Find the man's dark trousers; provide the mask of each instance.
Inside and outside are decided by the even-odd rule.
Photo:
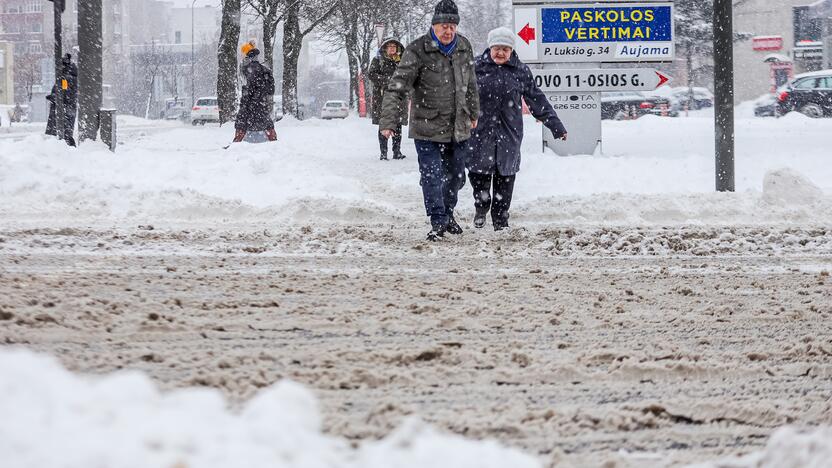
[[[420,183],[422,188],[426,212],[431,220],[431,224],[434,229],[444,229],[448,224],[458,200],[458,192],[465,184],[465,142],[459,143],[439,143],[423,140],[415,140],[421,177]]]

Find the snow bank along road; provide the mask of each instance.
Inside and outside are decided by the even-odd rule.
[[[785,125],[806,153],[802,160],[774,136],[754,142],[759,164],[737,195],[704,195],[705,164],[696,139],[681,138],[704,128],[696,119],[667,121],[634,122],[627,132],[677,132],[679,150],[664,158],[665,149],[621,150],[617,157],[553,160],[530,152],[528,165],[547,171],[570,169],[578,180],[605,166],[633,169],[617,187],[628,195],[609,194],[609,186],[570,184],[568,175],[551,173],[563,186],[549,187],[540,171],[528,174],[514,229],[508,233],[472,232],[436,245],[425,243],[413,157],[398,166],[372,161],[374,133],[362,122],[294,124],[282,133],[287,154],[269,155],[262,147],[241,146],[225,154],[208,148],[228,136],[217,129],[188,129],[153,135],[114,158],[96,149],[58,155],[48,140],[0,144],[0,341],[55,355],[72,370],[99,374],[126,368],[143,370],[165,388],[211,386],[240,403],[265,386],[286,378],[305,384],[321,399],[326,432],[357,440],[384,436],[412,413],[441,428],[473,438],[495,438],[559,466],[670,466],[757,450],[780,425],[832,425],[832,234],[828,178],[816,149],[822,124],[797,120],[766,121],[758,125]],[[320,134],[356,140],[356,150],[322,138]],[[667,157],[688,165],[684,179]],[[601,172],[600,181],[618,180],[613,173]],[[184,150],[187,134],[196,150]],[[306,183],[305,195],[291,194]],[[661,178],[678,174],[676,184]]]

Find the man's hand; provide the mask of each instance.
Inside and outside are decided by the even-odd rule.
[[[565,133],[564,133],[562,137],[560,139],[564,141],[567,141],[567,135],[569,134]]]
[[[478,125],[478,119],[472,119],[471,122],[471,127],[472,129],[476,129]]]
[[[394,136],[396,132],[394,130],[390,129],[384,129],[380,131],[381,135],[388,139]]]

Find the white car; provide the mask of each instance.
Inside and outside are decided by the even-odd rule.
[[[349,108],[348,104],[344,101],[327,101],[323,107],[321,113],[321,118],[326,120],[335,118],[346,119],[349,115]]]
[[[217,97],[202,97],[197,100],[191,112],[191,119],[192,125],[204,125],[208,122],[219,122],[219,110]]]

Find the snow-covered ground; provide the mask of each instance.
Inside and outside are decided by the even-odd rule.
[[[366,441],[356,446],[346,440],[325,435],[317,401],[304,387],[285,381],[263,390],[238,410],[231,410],[217,390],[193,388],[164,393],[141,372],[125,372],[103,377],[79,377],[63,369],[55,360],[20,349],[0,349],[0,454],[4,468],[78,468],[101,467],[138,468],[226,468],[232,466],[259,468],[543,468],[539,460],[491,441],[474,441],[439,432],[413,417],[382,441]],[[787,427],[775,433],[765,449],[738,459],[698,464],[689,468],[826,468],[832,455],[832,427],[802,431]],[[641,464],[657,460],[655,456],[641,454]],[[608,462],[602,466],[626,466]],[[629,457],[639,463],[638,455]]]
[[[30,223],[36,225],[132,225],[151,222],[263,224],[308,222],[391,223],[424,221],[413,143],[406,142],[407,161],[378,162],[374,128],[365,120],[354,118],[344,121],[285,121],[278,124],[279,142],[273,145],[240,144],[224,151],[233,131],[229,128],[180,128],[136,134],[124,139],[116,155],[93,143],[74,151],[36,133],[20,141],[0,141],[0,224]],[[647,117],[634,122],[605,122],[604,155],[563,158],[540,150],[538,125],[528,120],[524,163],[517,184],[513,219],[520,223],[555,223],[563,225],[628,225],[829,223],[832,219],[832,166],[829,162],[829,136],[832,132],[832,119],[813,120],[794,114],[781,119],[742,119],[738,121],[737,194],[714,194],[713,123],[707,116],[673,119]],[[461,193],[460,212],[467,216],[472,212],[469,188]]]
[[[277,144],[227,146],[233,130],[122,118],[122,141],[115,155],[96,142],[74,149],[42,136],[34,124],[0,136],[0,451],[1,468],[158,467],[162,468],[289,467],[668,467],[741,454],[747,456],[701,467],[780,468],[828,467],[832,438],[829,428],[799,429],[832,425],[832,330],[828,325],[832,312],[832,166],[829,151],[832,119],[751,119],[743,111],[737,125],[737,194],[714,194],[712,118],[706,113],[678,119],[645,118],[632,122],[604,122],[604,155],[563,158],[540,150],[537,124],[529,119],[510,232],[473,231],[470,187],[462,190],[459,212],[466,234],[434,245],[423,242],[426,229],[414,147],[406,140],[406,161],[378,161],[375,130],[366,120],[280,122]],[[31,350],[55,356],[67,369]]]

